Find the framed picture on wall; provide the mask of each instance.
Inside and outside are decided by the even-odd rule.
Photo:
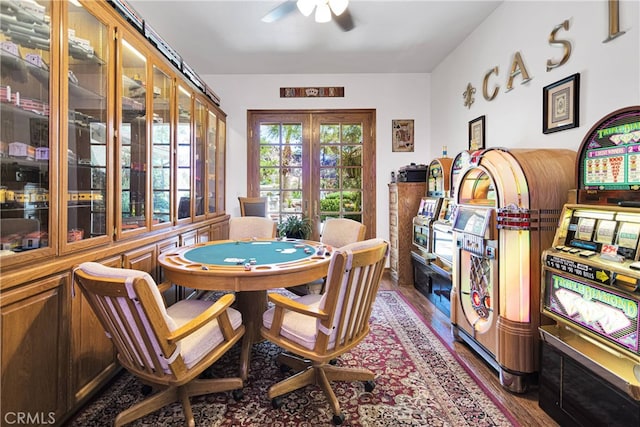
[[[485,148],[485,117],[484,115],[470,121],[468,125],[468,142],[469,150],[472,151],[483,149]]]
[[[406,120],[392,120],[392,152],[414,152],[414,119],[408,119]]]
[[[558,81],[543,88],[543,133],[546,134],[577,127],[579,126],[579,91],[580,75],[577,73]]]

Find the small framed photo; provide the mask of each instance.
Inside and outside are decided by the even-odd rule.
[[[480,150],[485,148],[485,117],[484,115],[470,121],[468,125],[468,142],[469,150],[472,151]]]
[[[414,152],[414,119],[409,119],[407,120],[392,120],[392,152]]]
[[[546,134],[577,127],[579,126],[579,91],[580,75],[577,73],[558,81],[543,88],[543,133]]]

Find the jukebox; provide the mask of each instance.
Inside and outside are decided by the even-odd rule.
[[[450,278],[445,281],[438,269],[432,265],[438,259],[433,253],[435,244],[434,239],[433,222],[441,216],[441,209],[444,198],[448,196],[450,184],[450,173],[452,158],[442,157],[433,160],[428,166],[426,175],[427,187],[427,197],[422,198],[419,210],[413,221],[413,247],[411,252],[414,274],[414,286],[442,311],[449,314]]]
[[[540,334],[543,341],[539,399],[540,407],[562,424],[591,425],[640,425],[640,345],[638,312],[640,305],[640,175],[640,105],[615,111],[602,119],[587,133],[579,149],[576,167],[577,189],[563,209],[553,244],[543,253],[542,280],[543,294],[541,298],[543,314],[553,319],[555,324],[541,325]]]
[[[540,258],[542,251],[551,244],[559,216],[573,182],[574,151],[559,149],[496,149],[472,152],[469,166],[462,173],[456,194],[456,208],[452,223],[454,244],[450,317],[454,336],[466,342],[499,372],[501,385],[511,391],[522,392],[527,390],[529,376],[539,370],[540,282]]]

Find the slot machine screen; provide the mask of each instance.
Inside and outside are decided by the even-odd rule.
[[[587,136],[583,142],[586,149],[582,151],[578,164],[579,172],[580,188],[587,190],[631,190],[640,185],[640,141],[637,134],[640,129],[640,111],[630,110],[611,115]]]

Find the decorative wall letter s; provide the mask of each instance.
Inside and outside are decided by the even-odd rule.
[[[549,44],[553,46],[554,45],[564,46],[564,53],[562,59],[557,63],[550,59],[547,60],[546,70],[547,72],[566,63],[570,56],[572,50],[572,46],[570,42],[566,40],[556,40],[556,34],[560,29],[569,30],[569,21],[565,20],[562,24],[556,26],[552,31],[549,36]]]

